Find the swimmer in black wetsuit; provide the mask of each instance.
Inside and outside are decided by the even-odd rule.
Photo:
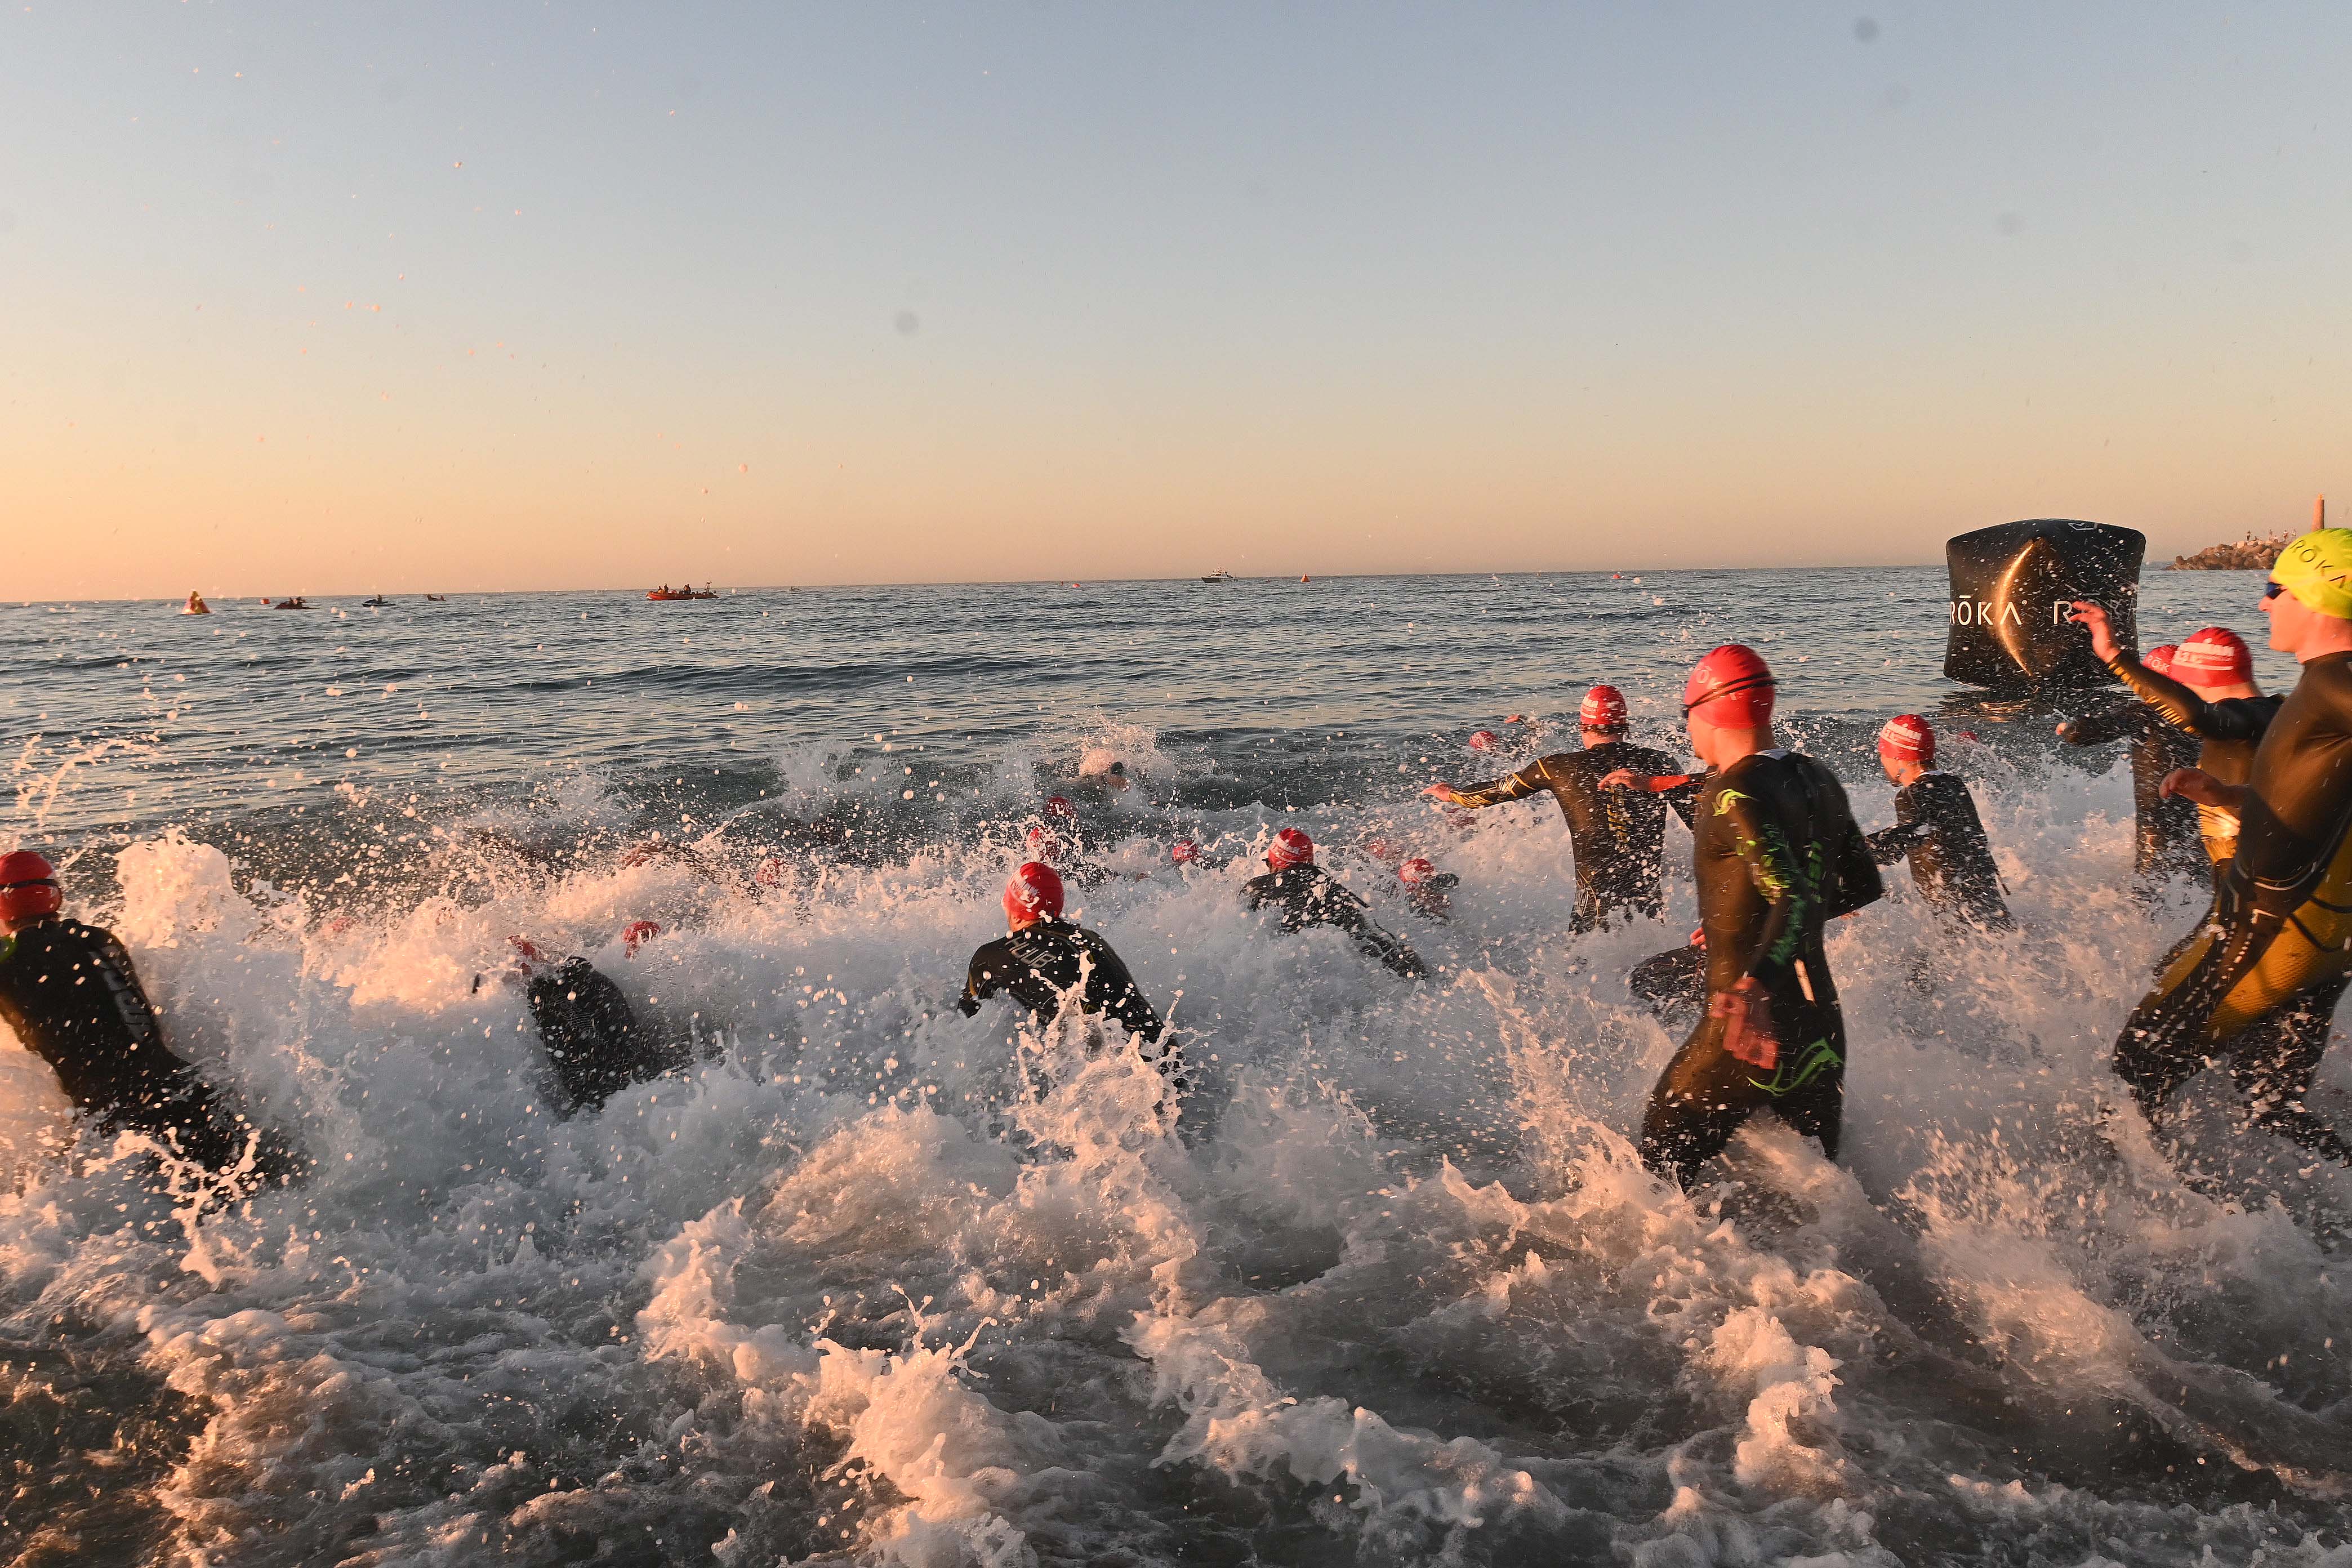
[[[1158,1046],[1163,1034],[1163,1023],[1118,954],[1099,934],[1062,919],[1066,895],[1061,877],[1050,867],[1032,860],[1018,867],[1003,895],[1009,933],[977,949],[970,962],[966,984],[956,1005],[966,1016],[976,1016],[982,1002],[1003,992],[1037,1019],[1051,1020],[1073,1001],[1082,1014],[1110,1018],[1141,1042]],[[1173,1089],[1182,1094],[1188,1085],[1181,1056],[1172,1047],[1162,1050],[1154,1062]]]
[[[2352,1144],[2304,1103],[2338,1002],[2352,974],[2352,531],[2323,528],[2296,539],[2278,556],[2262,605],[2271,619],[2270,646],[2296,657],[2301,676],[2263,732],[2246,784],[2232,786],[2193,768],[2173,775],[2166,786],[2203,805],[2238,814],[2238,846],[2204,925],[2177,952],[2116,1041],[2114,1065],[2153,1124],[2172,1091],[2212,1060],[2226,1060],[2253,1122],[2336,1162],[2352,1165]]]
[[[66,918],[52,867],[38,854],[19,849],[0,861],[0,1015],[22,1044],[49,1064],[68,1098],[106,1132],[137,1131],[217,1173],[242,1171],[247,1178],[288,1180],[305,1163],[289,1147],[236,1111],[171,1048],[127,951],[110,932]]]
[[[2189,873],[2210,874],[2210,865],[2200,846],[2197,806],[2184,796],[2163,795],[2162,780],[2179,768],[2195,765],[2200,748],[2195,738],[2176,728],[2147,702],[2134,696],[2060,724],[2055,732],[2066,744],[2091,745],[2128,738],[2136,824],[2134,867],[2135,893],[2145,901],[2154,899],[2172,878]],[[2160,675],[2171,675],[2174,645],[2162,645],[2141,656],[2146,668]]]
[[[1816,760],[1776,746],[1770,726],[1774,678],[1752,648],[1729,644],[1701,659],[1685,688],[1685,710],[1695,751],[1717,769],[1698,800],[1695,868],[1704,933],[1709,1013],[1677,1052],[1652,1092],[1639,1145],[1645,1166],[1685,1187],[1753,1112],[1768,1107],[1801,1134],[1816,1137],[1832,1160],[1838,1148],[1846,1048],[1843,1018],[1822,944],[1824,922],[1874,900],[1882,892],[1878,873],[1834,775]]]
[[[1549,754],[1504,778],[1476,784],[1434,784],[1423,793],[1453,805],[1477,809],[1548,792],[1556,800],[1570,831],[1578,889],[1570,929],[1580,933],[1606,926],[1621,914],[1656,917],[1663,912],[1662,878],[1666,810],[1673,804],[1689,823],[1688,796],[1676,800],[1665,795],[1601,788],[1601,780],[1612,773],[1667,774],[1676,765],[1667,754],[1627,742],[1627,705],[1614,687],[1591,687],[1580,706],[1583,751]]]
[[[2205,627],[2176,647],[2170,677],[2155,672],[2114,642],[2105,611],[2094,605],[2077,604],[2073,617],[2090,631],[2093,650],[2120,679],[2171,725],[2202,742],[2196,768],[2226,785],[2236,786],[2247,782],[2257,744],[2284,699],[2261,694],[2252,681],[2251,655],[2242,638],[2226,627]],[[2240,822],[2234,810],[2200,805],[2197,808],[2200,830],[2217,884],[2235,854]]]
[[[1112,870],[1085,858],[1066,838],[1042,826],[1032,826],[1024,836],[1024,858],[1053,867],[1065,881],[1089,889],[1113,878]]]
[[[688,1049],[666,1041],[638,1020],[621,987],[579,955],[555,961],[522,937],[510,938],[518,958],[510,979],[520,984],[530,1014],[555,1074],[555,1108],[562,1118],[599,1110],[612,1095],[634,1084],[647,1082],[689,1065]],[[649,921],[634,922],[623,935],[631,957],[644,936],[659,932]]]
[[[1443,922],[1452,920],[1450,893],[1462,880],[1457,874],[1438,872],[1431,861],[1423,857],[1414,857],[1402,860],[1397,868],[1397,877],[1408,900],[1416,912],[1428,919]]]
[[[1907,858],[1916,884],[1941,921],[1982,931],[2005,931],[2015,929],[1985,831],[1968,786],[1958,775],[1934,768],[1935,739],[1931,726],[1918,715],[1904,714],[1885,724],[1878,739],[1878,753],[1887,778],[1897,785],[1897,825],[1866,837],[1874,859],[1882,867]]]
[[[1244,905],[1254,910],[1272,906],[1280,910],[1282,930],[1292,932],[1315,925],[1332,925],[1350,934],[1360,945],[1394,973],[1409,980],[1426,977],[1427,968],[1412,948],[1366,918],[1366,902],[1314,864],[1314,843],[1305,832],[1287,827],[1276,836],[1265,858],[1269,872],[1248,880],[1244,887]]]

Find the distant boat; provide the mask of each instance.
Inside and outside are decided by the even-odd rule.
[[[185,615],[207,615],[211,613],[209,606],[198,592],[191,591],[186,601],[182,613]]]
[[[1216,573],[1203,575],[1201,580],[1205,584],[1223,583],[1236,580],[1231,572],[1222,571]]]
[[[362,607],[389,607],[391,602],[380,595],[376,595],[362,602]]]
[[[281,610],[306,610],[312,608],[302,596],[298,595],[272,603],[270,607]]]
[[[446,596],[437,595],[429,594],[425,596],[426,602],[436,603],[446,603]]]
[[[706,584],[704,590],[695,590],[689,585],[673,589],[667,585],[646,592],[646,598],[650,601],[662,602],[690,600],[711,600],[719,597],[709,584]]]

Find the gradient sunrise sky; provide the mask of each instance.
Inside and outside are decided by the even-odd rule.
[[[730,584],[1935,561],[1948,533],[2021,516],[2077,515],[2144,528],[2157,553],[2304,522],[2315,492],[2352,489],[2352,117],[2344,107],[2352,9],[2341,5],[765,5],[30,4],[0,19],[0,467],[11,599],[639,585],[689,576]]]

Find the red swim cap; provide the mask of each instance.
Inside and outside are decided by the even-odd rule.
[[[636,920],[625,926],[621,933],[626,957],[634,958],[641,943],[662,934],[662,927],[651,920]]]
[[[2144,667],[2158,674],[2171,677],[2174,673],[2175,645],[2166,644],[2148,649],[2140,658]]]
[[[1685,689],[1684,708],[1686,714],[1706,707],[1705,719],[1718,729],[1759,728],[1768,721],[1772,711],[1776,681],[1761,656],[1746,645],[1723,645],[1712,650],[1695,666]]]
[[[1402,847],[1385,837],[1376,837],[1366,841],[1364,847],[1365,853],[1373,858],[1385,864],[1395,865],[1405,857]]]
[[[1181,839],[1172,844],[1170,851],[1171,861],[1179,865],[1193,863],[1200,858],[1199,846],[1191,839]]]
[[[1275,870],[1286,869],[1297,865],[1313,863],[1315,853],[1314,842],[1304,831],[1297,828],[1285,828],[1275,836],[1266,856],[1267,864]]]
[[[15,924],[59,911],[62,901],[52,865],[43,857],[30,850],[17,850],[0,858],[0,922]]]
[[[2173,660],[2171,676],[2185,684],[2200,687],[2216,687],[2245,682],[2252,678],[2252,656],[2244,641],[2234,632],[2225,627],[2207,626],[2178,645]]]
[[[1496,737],[1491,731],[1480,730],[1472,734],[1468,739],[1467,744],[1472,750],[1489,751],[1495,747]]]
[[[1435,869],[1432,862],[1424,858],[1416,857],[1403,861],[1398,868],[1399,881],[1409,886],[1415,886],[1424,882],[1434,877]]]
[[[1931,763],[1935,756],[1936,743],[1934,732],[1927,721],[1915,714],[1902,714],[1887,722],[1877,736],[1877,746],[1883,756],[1926,764]]]
[[[1069,799],[1057,795],[1048,797],[1044,805],[1045,814],[1048,818],[1056,817],[1075,820],[1076,815],[1075,807]]]
[[[1619,731],[1626,728],[1628,713],[1627,705],[1621,692],[1614,686],[1601,684],[1591,687],[1580,702],[1579,712],[1580,728],[1602,731]]]
[[[1032,826],[1027,832],[1024,841],[1024,853],[1030,860],[1051,864],[1063,858],[1064,847],[1060,837],[1041,826]]]
[[[1009,922],[1024,923],[1061,915],[1066,899],[1062,879],[1051,867],[1032,860],[1018,867],[1004,889],[1003,902]]]

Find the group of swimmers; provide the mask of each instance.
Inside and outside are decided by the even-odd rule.
[[[1690,672],[1682,703],[1697,773],[1629,740],[1626,702],[1613,686],[1592,687],[1579,707],[1581,751],[1557,752],[1486,784],[1433,784],[1424,793],[1452,807],[1476,809],[1549,793],[1569,826],[1576,879],[1571,931],[1662,915],[1664,822],[1670,809],[1692,830],[1700,925],[1691,943],[1638,965],[1629,983],[1665,1017],[1686,1007],[1701,1015],[1651,1092],[1638,1146],[1649,1168],[1687,1188],[1748,1117],[1766,1108],[1836,1157],[1848,1044],[1823,932],[1884,895],[1879,868],[1904,859],[1940,927],[1994,935],[2016,929],[1981,818],[1965,781],[1937,765],[1937,736],[1925,718],[1899,714],[1876,737],[1880,765],[1896,792],[1894,826],[1864,835],[1832,771],[1780,743],[1771,724],[1777,681],[1760,654],[1737,643],[1712,649]],[[2352,530],[2317,529],[2282,552],[2261,601],[2273,647],[2303,667],[2293,693],[2264,697],[2252,685],[2251,653],[2234,632],[2211,626],[2144,661],[2116,643],[2102,605],[2071,605],[2098,657],[2131,693],[2126,703],[2061,724],[2059,737],[2078,745],[2130,736],[2138,822],[2134,879],[2147,893],[2190,863],[2200,840],[2215,889],[2210,912],[2170,952],[2114,1046],[2113,1067],[2153,1126],[2172,1092],[2206,1065],[2228,1065],[2254,1125],[2349,1166],[2352,1145],[2305,1103],[2339,999],[2352,978]],[[1068,1005],[1114,1016],[1156,1045],[1160,1018],[1102,938],[1061,920],[1062,887],[1052,868],[1034,859],[1020,867],[1004,897],[1011,936],[976,953],[962,1004],[968,1012],[1001,989],[1044,1016]],[[1363,902],[1313,867],[1307,836],[1286,828],[1266,852],[1267,873],[1247,883],[1249,907],[1278,903],[1286,930],[1318,922],[1364,931]],[[1408,949],[1381,932],[1365,943],[1403,975],[1423,972]]]
[[[1919,715],[1898,715],[1878,733],[1878,760],[1896,791],[1894,826],[1864,835],[1833,772],[1775,735],[1776,678],[1754,648],[1731,643],[1698,660],[1682,694],[1687,736],[1701,769],[1630,742],[1626,701],[1612,686],[1594,686],[1579,705],[1581,750],[1556,752],[1486,784],[1429,785],[1431,798],[1466,810],[1549,794],[1568,825],[1575,871],[1573,932],[1662,916],[1665,818],[1671,811],[1691,829],[1700,925],[1691,942],[1638,965],[1629,982],[1664,1017],[1697,1016],[1650,1095],[1638,1145],[1649,1168],[1687,1188],[1749,1117],[1766,1108],[1836,1157],[1848,1040],[1823,940],[1828,924],[1882,898],[1880,868],[1905,859],[1935,919],[1950,933],[2014,930],[1985,828],[1965,781],[1937,765],[1937,735]],[[2153,890],[2202,844],[2215,889],[2209,913],[2173,948],[2115,1045],[2113,1066],[2153,1125],[2172,1092],[2204,1066],[2228,1064],[2255,1125],[2350,1166],[2352,1145],[2303,1103],[2352,972],[2352,530],[2319,529],[2283,551],[2262,598],[2271,644],[2303,666],[2292,693],[2257,692],[2245,643],[2220,627],[2140,658],[2116,643],[2102,606],[2073,605],[2095,653],[2132,694],[2126,703],[2059,726],[2073,744],[2130,737],[2138,819],[2135,880]],[[145,1133],[187,1160],[284,1179],[301,1159],[229,1107],[169,1045],[126,951],[109,932],[66,917],[53,868],[37,852],[0,856],[0,1020],[51,1065],[68,1096],[103,1128]],[[1045,1019],[1070,1009],[1116,1024],[1153,1058],[1179,1097],[1190,1087],[1181,1057],[1132,973],[1101,935],[1066,919],[1066,881],[1107,876],[1041,825],[1002,897],[1008,933],[974,952],[958,1005],[968,1016],[998,994]],[[581,958],[553,959],[518,938],[512,971],[553,1066],[565,1114],[685,1065],[684,1054],[639,1024],[620,988]],[[1247,909],[1273,910],[1283,931],[1335,926],[1400,977],[1422,979],[1427,965],[1318,862],[1307,834],[1284,828],[1241,893]],[[1400,856],[1399,880],[1416,910],[1442,919],[1452,877]],[[1057,795],[1047,811],[1075,823],[1075,808]]]

